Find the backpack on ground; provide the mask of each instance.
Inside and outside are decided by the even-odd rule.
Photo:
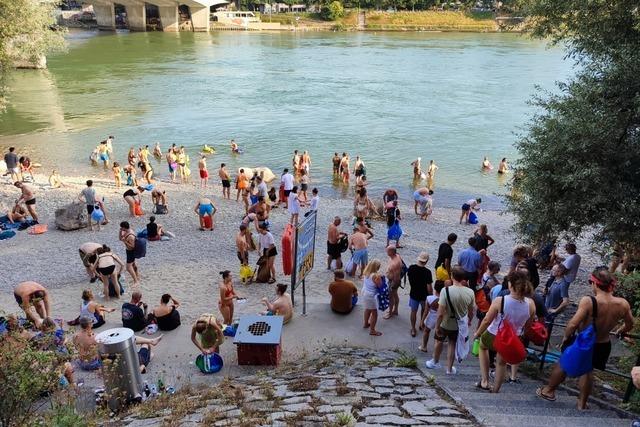
[[[146,256],[147,243],[147,239],[138,237],[135,238],[134,249],[134,257],[137,259],[142,258]]]

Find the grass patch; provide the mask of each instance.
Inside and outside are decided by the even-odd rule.
[[[392,13],[375,11],[366,13],[366,28],[382,30],[385,29],[392,30],[413,29],[417,30],[434,31],[497,31],[497,26],[491,14],[477,14],[461,12],[442,11],[398,12]]]
[[[289,384],[287,388],[291,391],[298,392],[317,390],[318,386],[320,382],[320,379],[316,377],[312,377],[308,376],[309,377],[304,377],[297,379]]]
[[[354,425],[356,421],[352,414],[344,412],[339,412],[341,413],[336,414],[335,420],[333,423],[334,426],[352,426]]]
[[[370,357],[367,361],[368,365],[372,367],[376,367],[380,365],[380,360],[375,357]]]
[[[410,355],[403,351],[399,351],[399,356],[394,362],[394,366],[398,367],[409,368],[417,368],[417,357]]]

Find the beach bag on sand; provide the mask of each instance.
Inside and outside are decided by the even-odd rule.
[[[134,245],[134,257],[137,259],[142,258],[146,256],[147,240],[148,239],[136,237]]]
[[[153,213],[156,214],[166,214],[168,213],[168,209],[167,205],[164,205],[156,204],[154,207]]]
[[[592,296],[590,296],[593,306],[593,314],[592,312],[593,323],[576,335],[574,341],[563,350],[559,361],[560,365],[565,373],[570,377],[578,377],[590,372],[593,370],[592,360],[596,337],[596,328],[595,323],[597,316],[597,300]]]
[[[91,214],[91,219],[101,224],[104,219],[104,213],[100,207],[100,205],[95,205],[94,208],[93,212]]]
[[[473,212],[470,212],[468,219],[468,222],[471,224],[478,224],[479,220],[478,216]]]
[[[241,265],[240,268],[239,275],[242,283],[246,283],[250,281],[254,274],[254,272],[249,265]]]
[[[501,358],[510,364],[518,364],[525,360],[526,356],[526,350],[522,342],[515,332],[513,327],[510,322],[504,319],[504,297],[502,297],[501,308],[500,315],[501,313],[502,318],[499,325],[499,328],[493,343],[494,348]]]
[[[201,354],[197,356],[195,364],[199,368],[201,372],[207,374],[219,372],[223,366],[223,359],[219,354],[215,353],[209,354]]]
[[[269,281],[270,277],[270,273],[267,262],[263,262],[262,264],[259,264],[258,270],[257,272],[255,281],[259,283],[266,283]]]

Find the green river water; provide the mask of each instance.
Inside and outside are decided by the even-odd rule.
[[[98,141],[114,134],[116,159],[126,163],[127,147],[160,142],[164,148],[174,143],[187,146],[194,162],[202,144],[214,145],[219,151],[209,160],[210,170],[223,161],[232,167],[265,165],[277,172],[290,164],[292,150],[309,150],[312,157],[312,183],[327,195],[347,192],[331,181],[331,158],[334,150],[364,157],[372,191],[394,186],[407,196],[412,188],[410,161],[420,156],[424,163],[433,158],[440,167],[435,184],[437,204],[457,206],[473,195],[485,195],[490,205],[499,203],[493,195],[504,191],[504,181],[495,173],[480,173],[480,162],[486,154],[496,167],[501,157],[514,158],[514,135],[535,111],[526,102],[535,92],[535,84],[549,90],[572,74],[572,62],[563,59],[563,50],[513,34],[429,33],[283,33],[214,32],[209,34],[133,33],[101,34],[90,32],[71,32],[68,51],[50,58],[48,71],[17,71],[12,82],[11,108],[0,116],[0,149],[13,145],[46,168],[57,167],[62,174],[107,175],[98,168],[92,170],[87,158]],[[246,150],[242,155],[232,157],[227,146],[232,137]],[[165,162],[154,166],[160,177],[167,174]]]

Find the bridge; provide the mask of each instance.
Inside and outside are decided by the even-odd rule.
[[[146,31],[147,27],[146,5],[152,5],[158,8],[161,31],[174,32],[181,31],[181,22],[179,9],[187,10],[191,24],[189,29],[193,31],[209,31],[209,20],[210,6],[218,4],[227,4],[225,0],[151,0],[146,2],[138,0],[85,0],[84,4],[92,4],[99,29],[104,30],[116,30],[116,17],[115,6],[120,5],[125,7],[129,29],[133,31]]]

